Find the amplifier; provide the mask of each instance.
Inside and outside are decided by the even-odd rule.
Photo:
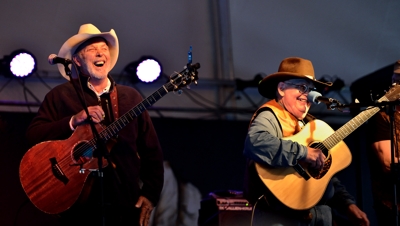
[[[250,225],[251,216],[252,210],[252,206],[247,200],[243,198],[242,192],[229,190],[230,191],[225,191],[213,192],[209,194],[209,196],[201,201],[201,208],[199,212],[199,226],[235,226]]]
[[[228,197],[224,198],[221,197],[213,199],[215,200],[215,205],[219,208],[217,209],[222,210],[245,211],[250,211],[252,210],[252,206],[251,205],[246,199],[242,198],[232,198]]]

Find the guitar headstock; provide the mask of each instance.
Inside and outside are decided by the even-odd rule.
[[[386,93],[383,97],[378,100],[381,101],[385,101],[387,99],[388,101],[392,101],[399,100],[400,98],[400,85],[395,84],[395,85],[392,86]]]
[[[196,70],[200,68],[200,63],[195,63],[197,64],[187,64],[184,69],[184,70],[171,76],[169,82],[172,86],[168,87],[167,86],[168,91],[177,91],[184,87],[188,87],[190,84],[195,83],[197,86],[198,75],[198,71]]]

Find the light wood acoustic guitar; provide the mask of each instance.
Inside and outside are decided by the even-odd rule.
[[[301,131],[293,136],[282,138],[285,140],[291,140],[307,146],[321,149],[327,157],[325,161],[324,167],[321,171],[310,169],[305,165],[298,164],[293,167],[273,167],[257,163],[255,165],[259,176],[263,182],[276,198],[290,208],[297,210],[302,210],[309,209],[316,205],[321,199],[331,179],[335,174],[348,166],[352,160],[352,156],[348,147],[342,140],[350,134],[380,110],[380,107],[370,107],[360,113],[344,125],[335,131],[326,123],[317,119],[306,124]],[[400,96],[400,86],[396,85],[391,88],[385,95],[378,100],[378,102],[399,100]]]
[[[93,135],[90,125],[86,125],[78,126],[71,136],[65,140],[47,141],[39,143],[28,150],[24,155],[20,163],[19,174],[21,184],[26,194],[34,205],[40,210],[49,214],[58,214],[70,208],[79,198],[87,178],[91,171],[98,170],[98,159],[93,153],[96,149],[96,140]],[[96,123],[100,138],[106,145],[108,150],[113,139],[118,132],[139,115],[169,92],[174,91],[178,91],[183,87],[187,86],[193,82],[197,84],[198,76],[197,69],[201,66],[198,63],[193,65],[187,65],[183,71],[172,76],[169,81],[155,92],[140,103],[124,114],[111,124],[105,128]],[[107,160],[103,158],[102,165],[105,168],[108,164]]]

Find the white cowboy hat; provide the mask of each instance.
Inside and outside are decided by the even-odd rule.
[[[119,53],[119,47],[118,38],[114,30],[112,29],[108,32],[102,32],[96,27],[92,24],[82,24],[77,34],[68,39],[62,46],[58,54],[58,58],[59,57],[72,60],[72,56],[80,45],[87,40],[91,38],[97,37],[101,37],[105,39],[108,43],[110,54],[111,65],[110,70],[114,67],[117,61]],[[63,77],[69,80],[69,76],[65,72],[65,68],[63,64],[58,64],[58,68]],[[76,73],[73,69],[71,73]]]

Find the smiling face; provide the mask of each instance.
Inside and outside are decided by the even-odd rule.
[[[76,54],[74,54],[73,59],[78,66],[80,67],[81,73],[94,79],[101,80],[106,79],[111,67],[110,64],[111,60],[110,59],[110,52],[107,43],[103,38],[98,37],[90,39],[82,44],[78,49]]]
[[[290,79],[285,81],[278,84],[278,102],[282,104],[286,110],[293,114],[296,118],[300,120],[304,119],[310,108],[311,104],[307,99],[308,94],[311,88],[315,88],[312,82],[308,80],[304,79]],[[304,91],[304,84],[309,89]]]

